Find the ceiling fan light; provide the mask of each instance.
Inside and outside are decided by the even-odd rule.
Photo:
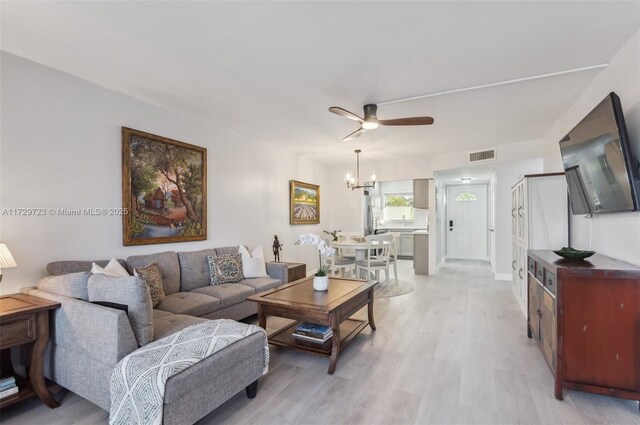
[[[379,123],[378,122],[370,121],[364,121],[361,125],[361,127],[367,130],[370,130],[375,129],[379,127]]]
[[[370,180],[373,182],[375,182],[377,178],[376,174],[374,174],[376,173],[372,174]]]
[[[344,179],[345,181],[349,182],[352,178],[352,176],[351,171],[349,171],[345,174]]]

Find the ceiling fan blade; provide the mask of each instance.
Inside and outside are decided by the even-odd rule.
[[[411,117],[407,118],[403,118],[384,120],[378,120],[379,125],[392,126],[402,126],[425,125],[429,125],[433,124],[434,120],[432,117]]]
[[[345,142],[353,140],[361,136],[361,135],[367,130],[361,127],[359,129],[343,138],[343,142]]]
[[[329,108],[329,111],[336,114],[352,120],[359,121],[357,122],[362,123],[364,120],[355,114],[351,112],[339,107],[334,106]]]

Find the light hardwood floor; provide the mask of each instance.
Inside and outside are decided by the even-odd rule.
[[[413,276],[410,261],[400,261],[400,278],[414,283],[417,289],[404,296],[376,300],[375,311],[377,331],[365,330],[342,352],[335,375],[327,375],[328,359],[272,347],[270,371],[261,381],[257,397],[250,401],[242,392],[202,420],[202,424],[527,424],[623,424],[640,425],[640,415],[637,402],[569,391],[562,402],[554,399],[552,375],[537,347],[527,338],[525,321],[510,290],[510,283],[492,280],[488,263],[472,261],[454,261],[446,263],[438,277]],[[75,394],[68,394],[59,409],[51,410],[34,399],[5,410],[2,415],[2,424],[101,424],[107,422],[108,414]],[[268,321],[269,328],[282,325],[282,318]]]

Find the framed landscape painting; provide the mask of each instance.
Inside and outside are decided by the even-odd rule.
[[[206,196],[207,152],[205,148],[132,129],[122,127],[123,191],[123,207],[126,212],[123,216],[123,245],[140,245],[203,240],[207,240],[207,201]]]
[[[320,223],[320,186],[293,180],[290,183],[290,224],[316,224]]]

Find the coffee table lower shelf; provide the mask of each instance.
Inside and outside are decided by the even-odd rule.
[[[330,357],[332,353],[333,338],[322,344],[294,338],[293,333],[297,325],[301,323],[299,320],[272,333],[268,337],[269,343],[278,346],[290,348],[296,350],[318,355]],[[340,351],[370,323],[368,321],[349,318],[340,324]]]

